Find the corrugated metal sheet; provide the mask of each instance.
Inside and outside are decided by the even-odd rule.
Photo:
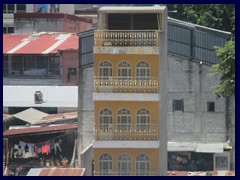
[[[78,38],[77,34],[66,33],[62,33],[40,32],[41,33],[31,34],[4,34],[3,39],[3,53],[6,54],[54,54],[58,53],[58,51],[68,50],[69,49],[74,50],[78,50]]]
[[[44,117],[45,117],[49,114],[45,113],[44,113],[33,108],[30,108],[26,110],[15,114],[13,115],[12,116],[22,120],[31,124],[33,124],[38,121]]]
[[[3,132],[3,136],[10,136],[26,134],[33,134],[42,133],[51,132],[67,130],[72,129],[76,129],[77,127],[77,125],[75,124],[65,124],[63,125],[55,125],[39,127],[27,127],[23,129],[10,129]]]
[[[218,59],[215,52],[214,46],[218,46],[223,47],[228,39],[230,38],[230,33],[212,29],[205,27],[181,21],[176,21],[172,19],[168,21],[168,52],[178,55],[187,57],[196,60],[198,60],[213,64],[218,63]]]
[[[28,176],[39,176],[40,172],[41,172],[42,168],[31,168],[27,175]]]
[[[90,31],[81,32],[78,34],[79,38],[79,66],[81,67],[91,65],[93,64],[93,56],[94,38],[94,30],[88,30]]]
[[[33,168],[28,172],[27,176],[83,176],[84,174],[85,168]]]
[[[36,122],[35,123],[35,124],[46,123],[54,122],[58,121],[62,121],[70,119],[77,119],[78,115],[78,112],[66,112],[68,113],[55,114],[51,114],[47,116]]]

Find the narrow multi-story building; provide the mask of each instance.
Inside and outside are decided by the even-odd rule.
[[[118,7],[103,7],[98,10],[98,27],[94,35],[94,95],[93,93],[95,119],[94,128],[94,141],[93,145],[94,153],[94,175],[167,175],[167,66],[167,11],[165,7],[158,6],[146,7]]]

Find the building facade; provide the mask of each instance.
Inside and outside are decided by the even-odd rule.
[[[167,153],[166,113],[167,105],[167,68],[167,52],[166,29],[167,31],[166,7],[154,6],[152,7],[104,7],[99,9],[99,17],[98,28],[95,32],[94,41],[94,92],[93,96],[94,104],[94,140],[93,144],[94,158],[94,175],[166,175]]]
[[[219,59],[216,56],[213,46],[218,46],[223,47],[227,41],[232,37],[230,33],[197,25],[174,19],[168,18],[167,38],[168,50],[168,62],[167,66],[168,80],[168,106],[167,110],[168,158],[168,169],[190,170],[193,168],[201,170],[223,170],[234,169],[235,162],[234,159],[235,146],[234,135],[233,140],[229,140],[229,126],[227,122],[229,119],[227,109],[228,105],[226,99],[216,99],[212,86],[219,83],[220,76],[211,76],[209,75],[212,64],[218,63]],[[83,140],[86,144],[91,142],[91,130],[93,126],[91,119],[95,116],[101,117],[96,111],[94,114],[92,92],[96,91],[91,83],[93,74],[98,75],[99,71],[95,62],[93,62],[93,53],[91,48],[94,42],[93,33],[89,31],[80,34],[80,44],[87,42],[84,49],[80,48],[80,61],[83,79],[84,89],[80,91],[83,97],[82,111],[83,117],[80,122],[83,122],[83,129],[89,129],[83,133]],[[100,48],[119,55],[116,47],[113,48],[110,42],[106,46],[94,48],[99,51]],[[107,84],[105,88],[106,93],[111,89]],[[99,100],[103,101],[103,97],[98,96]],[[118,64],[113,62],[115,69]],[[231,120],[234,124],[234,116]],[[198,162],[199,166],[195,166]],[[234,132],[234,127],[231,132]],[[187,163],[181,163],[187,161]]]

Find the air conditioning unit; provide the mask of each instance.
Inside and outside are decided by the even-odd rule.
[[[43,102],[43,96],[41,91],[36,91],[34,94],[34,98],[35,104],[42,104]]]

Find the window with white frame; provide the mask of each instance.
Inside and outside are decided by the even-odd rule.
[[[112,77],[112,66],[111,62],[107,61],[104,61],[100,63],[99,68],[99,73],[100,79],[108,79],[111,75]]]
[[[131,113],[128,109],[124,108],[120,109],[122,110],[119,110],[117,118],[118,118],[118,127],[117,125],[118,130],[127,131],[125,130],[130,130],[131,128]]]
[[[144,154],[139,154],[136,159],[136,175],[139,176],[147,176],[149,175],[150,167],[149,157]]]
[[[103,153],[100,157],[99,162],[100,164],[99,165],[100,175],[112,175],[112,159],[111,155],[110,155],[106,153],[104,155]]]
[[[107,108],[103,108],[100,112],[100,130],[106,131],[111,130],[112,126],[113,113],[112,113],[111,109]]]
[[[137,80],[149,80],[150,78],[150,65],[145,61],[139,61],[141,62],[137,63],[136,68],[136,76]]]
[[[140,109],[137,112],[137,130],[139,131],[150,130],[150,126],[151,120],[150,111],[144,108]]]
[[[127,79],[131,79],[132,73],[132,69],[130,63],[129,63],[125,61],[121,62],[118,66],[118,78],[121,79],[125,80]]]
[[[130,176],[131,174],[131,157],[129,155],[125,154],[121,154],[118,158],[118,175],[121,176]]]

